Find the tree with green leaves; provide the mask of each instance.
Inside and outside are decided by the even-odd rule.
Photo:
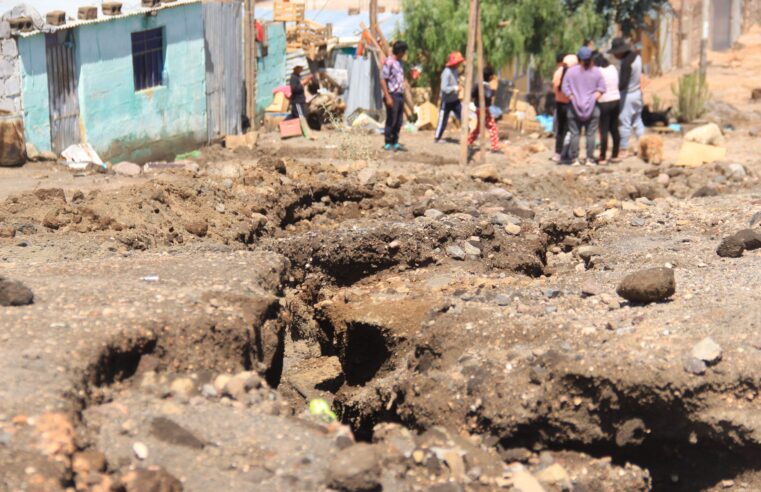
[[[597,39],[605,34],[610,23],[618,22],[627,34],[633,28],[643,25],[646,14],[664,4],[664,0],[480,0],[485,61],[495,67],[502,67],[514,60],[524,63],[531,57],[535,69],[546,76],[552,72],[557,52],[575,52],[585,39]],[[439,76],[449,52],[457,50],[464,53],[467,41],[467,21],[470,2],[466,0],[402,0],[405,29],[401,34],[410,46],[410,61],[423,67],[420,84],[430,84],[435,94],[439,84]]]

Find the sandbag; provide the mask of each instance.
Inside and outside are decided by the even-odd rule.
[[[26,160],[26,150],[23,125],[23,120],[21,115],[12,115],[7,112],[0,112],[0,166],[14,166],[23,164]]]

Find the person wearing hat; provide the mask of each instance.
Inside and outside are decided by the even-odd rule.
[[[440,104],[440,108],[438,122],[435,134],[435,141],[440,142],[446,129],[450,115],[453,113],[458,120],[462,122],[462,106],[459,97],[459,68],[465,60],[463,56],[458,50],[450,54],[445,68],[441,75]]]
[[[643,108],[643,99],[641,87],[642,73],[642,60],[636,50],[632,49],[624,39],[619,37],[614,39],[609,53],[615,56],[620,62],[619,87],[621,106],[619,121],[619,130],[621,141],[621,149],[620,158],[627,158],[629,143],[633,127],[639,139],[644,133],[644,127],[641,123],[641,115]]]
[[[584,129],[586,136],[586,161],[592,164],[597,163],[594,156],[596,135],[599,121],[600,111],[596,101],[605,93],[606,88],[602,73],[592,62],[593,51],[587,47],[583,47],[576,53],[580,63],[567,71],[562,84],[562,91],[571,101],[568,108],[568,121],[570,136],[569,158],[562,163],[572,163],[578,159],[579,163],[585,164],[585,160],[579,159],[579,147],[581,130]]]
[[[556,110],[555,153],[553,157],[553,161],[558,162],[568,159],[568,151],[569,147],[565,145],[565,141],[568,131],[568,107],[570,100],[562,91],[562,86],[563,80],[568,69],[578,64],[578,60],[576,54],[561,54],[557,56],[558,65],[553,75],[553,87],[555,96]]]
[[[305,86],[311,81],[312,77],[311,75],[302,80],[301,75],[305,66],[298,64],[294,66],[292,74],[289,81],[289,85],[291,90],[291,113],[286,119],[290,120],[299,118],[299,109],[302,115],[306,118],[308,109],[306,103]]]

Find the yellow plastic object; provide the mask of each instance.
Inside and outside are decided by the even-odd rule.
[[[329,423],[334,422],[338,420],[336,414],[332,410],[329,404],[324,399],[318,398],[310,401],[309,406],[309,411],[312,416],[315,416]]]

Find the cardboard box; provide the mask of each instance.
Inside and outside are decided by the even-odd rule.
[[[283,121],[279,124],[279,128],[281,139],[285,139],[300,136],[302,136],[302,132],[301,123],[299,119],[292,119],[290,120]]]

